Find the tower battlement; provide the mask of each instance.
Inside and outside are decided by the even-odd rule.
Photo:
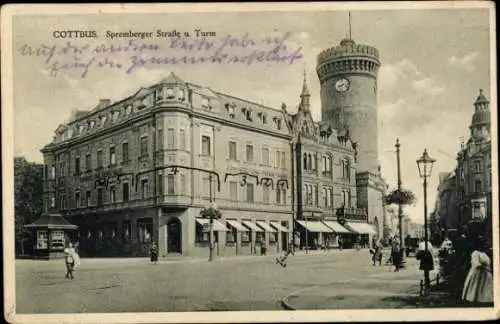
[[[321,52],[320,53],[317,58],[317,65],[316,70],[320,81],[335,75],[346,73],[358,73],[367,74],[376,78],[377,73],[380,65],[378,50],[374,47],[365,45],[356,44],[352,39],[343,39],[338,46],[332,47]]]

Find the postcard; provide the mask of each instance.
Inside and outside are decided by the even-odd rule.
[[[498,165],[495,4],[481,1],[418,2],[272,3],[234,3],[7,5],[2,8],[2,139],[5,317],[10,323],[82,323],[295,322],[463,320],[482,320],[498,318],[499,279],[498,230]]]

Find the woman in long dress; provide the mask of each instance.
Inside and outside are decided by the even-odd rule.
[[[487,245],[484,239],[479,239],[476,243],[475,248],[471,255],[471,266],[466,278],[462,294],[462,300],[475,305],[493,303],[493,280],[491,264],[491,260],[485,252],[487,251]]]

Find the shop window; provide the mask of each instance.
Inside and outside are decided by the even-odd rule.
[[[51,249],[54,250],[63,250],[65,246],[65,238],[64,231],[60,230],[53,230],[51,233]]]
[[[244,232],[241,232],[241,242],[243,243],[247,243],[247,245],[250,241],[250,232],[248,231]]]
[[[127,220],[122,222],[122,227],[123,239],[127,241],[129,241],[131,238],[131,222]]]
[[[209,243],[209,232],[205,231],[204,230],[203,226],[197,222],[196,223],[196,230],[195,243]]]
[[[227,222],[226,227],[229,230],[227,231],[226,232],[226,243],[230,243],[232,244],[236,242],[236,237],[237,233],[236,229],[232,227],[231,227]]]
[[[269,233],[269,243],[276,243],[278,240],[278,233],[276,232],[274,233]]]
[[[152,242],[153,226],[153,219],[151,218],[143,218],[137,220],[137,227],[138,239],[140,243],[147,243]]]
[[[256,242],[263,242],[265,239],[264,232],[256,232]]]
[[[37,243],[36,248],[39,249],[47,249],[48,247],[48,231],[44,230],[42,231],[38,230],[40,231],[37,231]]]

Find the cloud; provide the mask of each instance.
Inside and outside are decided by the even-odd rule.
[[[480,54],[477,52],[473,52],[471,53],[466,55],[462,57],[452,56],[448,59],[447,64],[452,67],[457,67],[462,69],[470,73],[475,71],[475,62]]]
[[[435,78],[431,78],[427,77],[422,79],[412,81],[412,87],[417,91],[421,92],[422,94],[429,95],[435,95],[444,91],[444,86],[440,85],[436,80]]]

